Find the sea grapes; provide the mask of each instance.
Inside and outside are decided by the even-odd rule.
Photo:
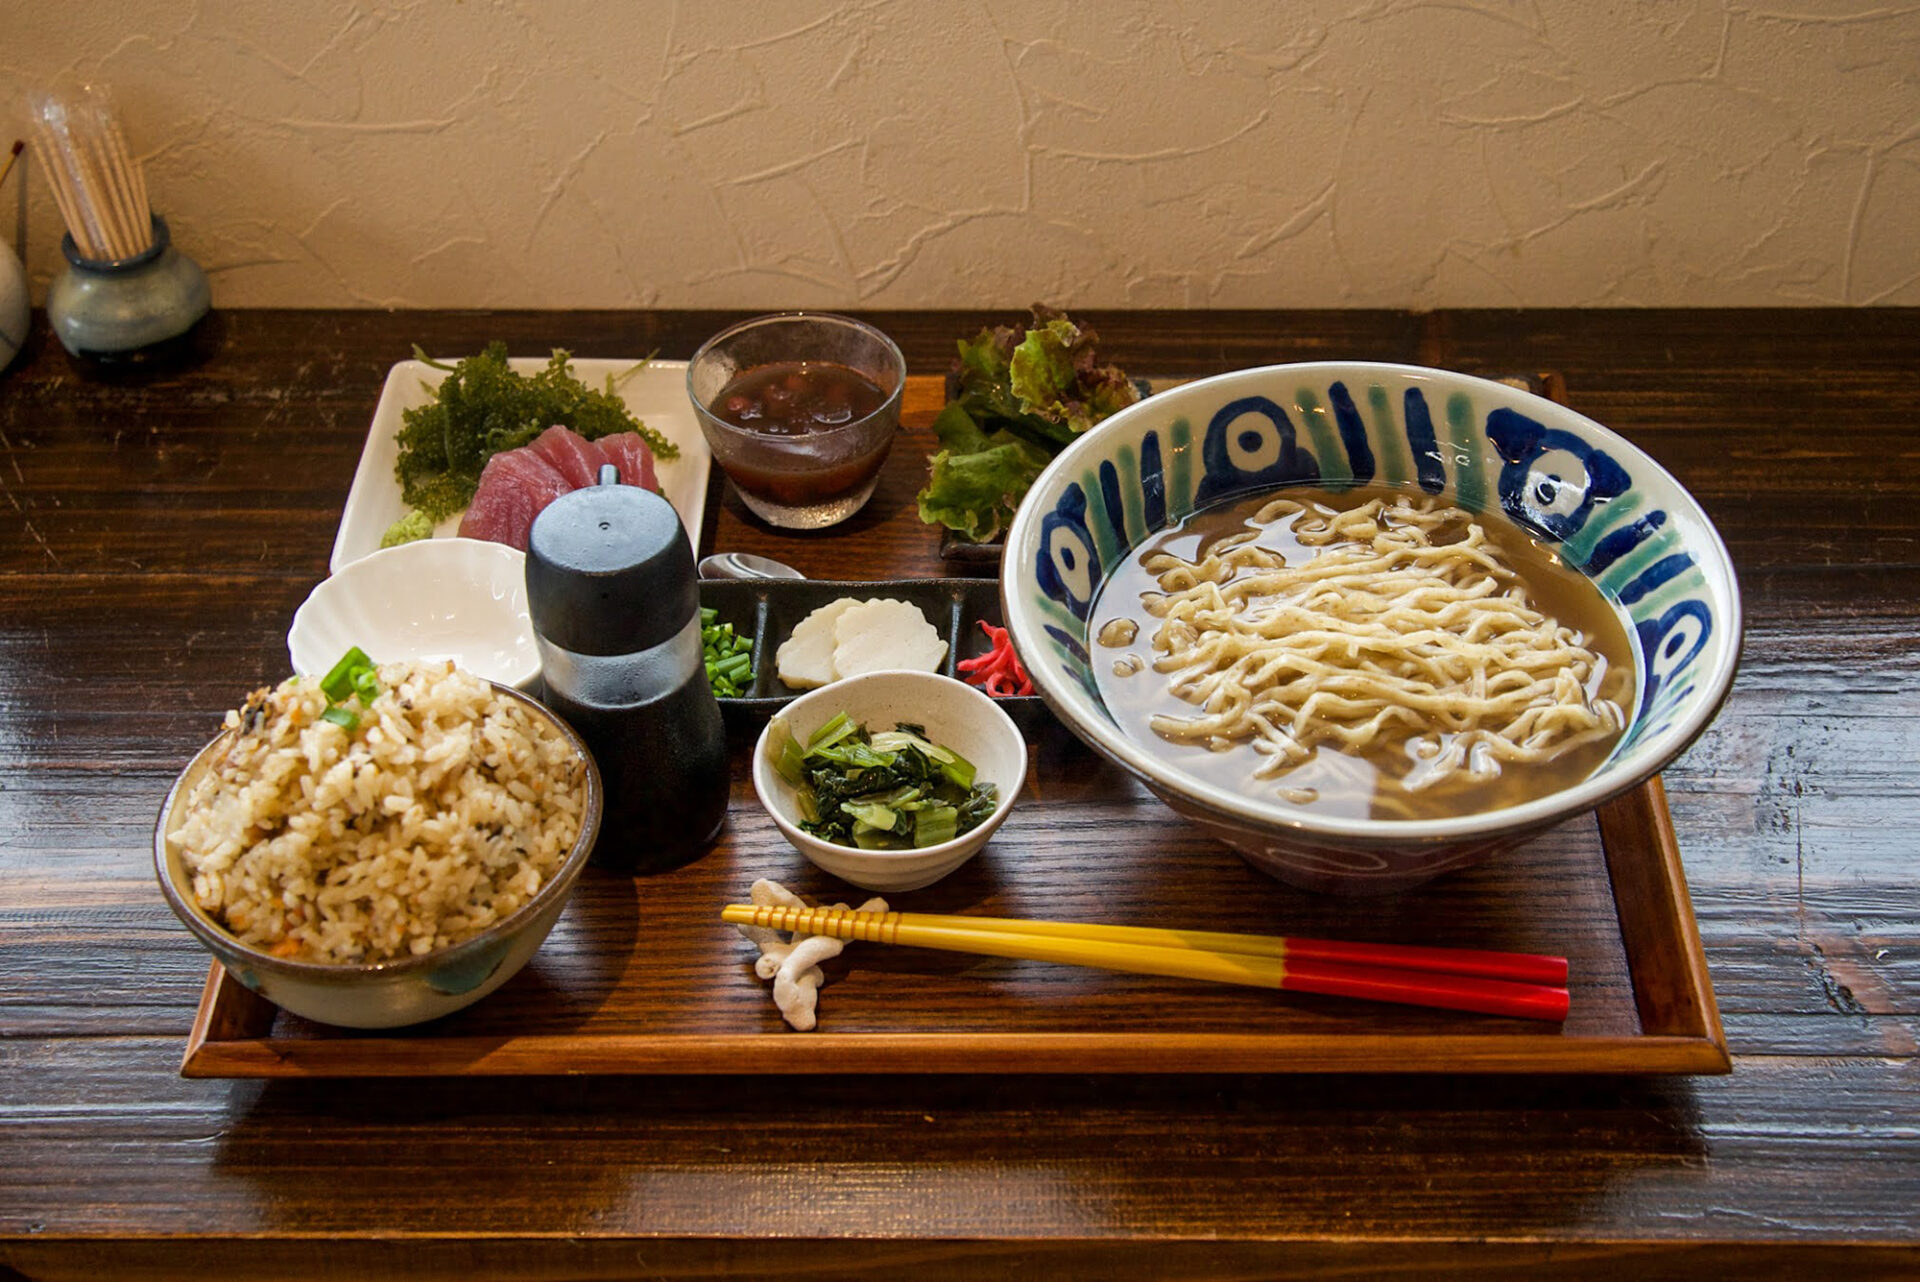
[[[511,370],[505,342],[494,341],[481,353],[450,365],[430,360],[416,345],[416,358],[447,373],[428,405],[404,411],[395,470],[405,504],[434,523],[460,511],[471,502],[487,460],[497,452],[526,445],[550,426],[561,425],[590,440],[631,430],[640,433],[658,459],[676,458],[679,448],[633,416],[619,396],[612,375],[603,390],[590,389],[573,374],[568,351],[555,348],[546,367],[529,376]]]

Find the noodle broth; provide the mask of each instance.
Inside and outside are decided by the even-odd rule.
[[[1137,548],[1107,577],[1090,617],[1090,654],[1100,696],[1122,731],[1204,782],[1348,818],[1413,819],[1449,817],[1519,805],[1583,779],[1604,762],[1622,733],[1636,693],[1630,638],[1615,607],[1593,584],[1501,515],[1467,513],[1419,493],[1370,486],[1336,494],[1303,487],[1267,493],[1200,511]]]

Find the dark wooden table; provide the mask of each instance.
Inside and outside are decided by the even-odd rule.
[[[1665,781],[1735,1065],[1727,1078],[1137,1076],[189,1081],[177,1069],[207,961],[151,885],[148,830],[165,785],[239,691],[282,675],[286,620],[319,577],[385,370],[414,344],[454,352],[499,335],[527,353],[557,342],[583,356],[688,355],[723,314],[226,313],[208,322],[197,363],[161,376],[78,369],[44,333],[0,383],[0,1177],[0,1265],[31,1277],[368,1277],[403,1271],[472,1276],[1296,1276],[1475,1273],[1481,1276],[1913,1276],[1920,1264],[1920,843],[1913,834],[1920,745],[1920,313],[1883,311],[1140,313],[1093,316],[1119,362],[1158,375],[1198,375],[1272,361],[1336,357],[1413,361],[1477,372],[1560,371],[1572,405],[1634,438],[1698,495],[1731,545],[1748,603],[1745,664],[1722,716]],[[716,493],[706,544],[778,555],[818,578],[938,574],[937,542],[913,511],[924,440],[897,449],[870,510],[837,535],[778,535]],[[919,372],[936,372],[980,314],[877,314]]]

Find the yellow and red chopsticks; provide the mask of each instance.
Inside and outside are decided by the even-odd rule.
[[[730,923],[837,938],[1066,964],[1561,1022],[1569,1010],[1566,959],[1541,955],[1076,923],[889,912],[871,913],[831,908],[798,909],[735,904],[723,908],[722,919]]]

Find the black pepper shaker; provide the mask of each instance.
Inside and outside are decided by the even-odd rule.
[[[605,818],[592,860],[606,866],[645,873],[680,866],[703,854],[724,822],[729,790],[726,733],[702,660],[697,573],[687,535],[670,503],[651,491],[619,483],[611,466],[602,469],[599,484],[564,494],[541,511],[531,527],[526,568],[529,611],[543,665],[547,704],[577,731],[595,756],[605,785]]]

